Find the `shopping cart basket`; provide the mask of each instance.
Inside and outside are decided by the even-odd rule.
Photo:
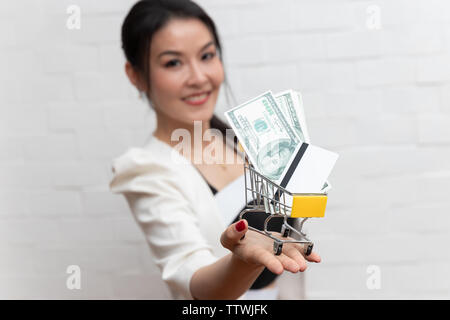
[[[249,226],[249,229],[260,233],[274,240],[273,249],[275,255],[281,255],[283,243],[298,243],[308,245],[304,255],[309,255],[312,251],[313,243],[302,230],[305,222],[312,217],[324,217],[327,199],[327,193],[292,193],[272,181],[261,174],[250,164],[244,163],[245,183],[245,197],[247,205],[245,209],[241,211],[239,218],[243,219],[246,214],[253,213],[258,214],[265,213],[270,215],[265,219],[263,230]],[[282,239],[279,238],[272,234],[274,232],[268,230],[269,221],[274,218],[284,218],[280,232]],[[302,218],[297,227],[291,226],[288,222],[287,218]]]

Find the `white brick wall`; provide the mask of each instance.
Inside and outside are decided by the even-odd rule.
[[[199,0],[215,20],[223,39],[226,67],[232,88],[239,103],[267,89],[278,90],[293,88],[303,93],[309,128],[314,143],[340,152],[340,159],[330,179],[333,185],[325,218],[309,221],[307,228],[323,258],[322,264],[312,265],[304,275],[290,275],[281,281],[285,285],[297,279],[306,292],[291,291],[310,299],[361,298],[450,298],[450,256],[447,245],[450,241],[449,189],[450,175],[450,2],[443,0]],[[152,262],[147,244],[131,215],[124,199],[108,192],[111,160],[131,146],[140,146],[155,126],[153,116],[124,76],[119,30],[124,17],[134,1],[114,0],[42,0],[1,1],[0,9],[0,214],[0,298],[126,299],[167,298],[169,294]],[[80,265],[82,273],[82,290],[68,290],[66,268],[73,264]],[[77,4],[81,10],[81,30],[66,29],[67,6]],[[369,265],[379,265],[381,272],[381,290],[369,290],[366,285]],[[381,26],[377,29],[368,29],[369,6],[379,7]],[[227,109],[222,96],[217,108],[219,113]]]

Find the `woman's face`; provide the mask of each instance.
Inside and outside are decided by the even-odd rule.
[[[159,117],[163,117],[167,121],[172,121],[192,124],[194,120],[209,121],[213,114],[220,87],[224,79],[224,71],[211,33],[205,25],[198,19],[172,19],[167,25],[156,32],[153,36],[150,48],[150,88],[149,95],[152,103]]]

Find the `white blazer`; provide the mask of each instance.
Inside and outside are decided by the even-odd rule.
[[[131,148],[121,156],[113,160],[112,168],[114,175],[110,185],[112,192],[124,194],[135,219],[142,230],[149,245],[155,261],[161,272],[162,278],[168,286],[175,299],[192,299],[189,285],[193,273],[202,267],[213,263],[230,252],[220,245],[220,236],[227,226],[227,222],[221,214],[216,201],[209,187],[196,168],[173,148],[152,136],[148,143],[142,148]]]

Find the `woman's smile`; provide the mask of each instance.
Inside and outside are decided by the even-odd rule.
[[[211,91],[207,91],[209,92],[203,92],[194,94],[189,96],[182,99],[183,101],[190,105],[201,105],[207,102],[211,93]]]

